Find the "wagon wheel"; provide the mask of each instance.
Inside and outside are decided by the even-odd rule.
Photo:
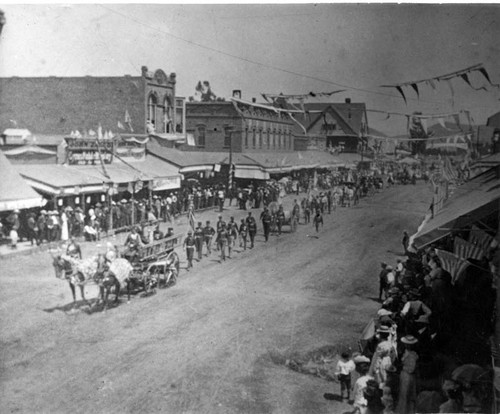
[[[180,264],[180,260],[178,255],[174,250],[167,255],[166,259],[167,263],[171,263],[169,266],[170,270],[172,273],[168,281],[167,282],[167,286],[170,286],[175,285],[179,274]]]

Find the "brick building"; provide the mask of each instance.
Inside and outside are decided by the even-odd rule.
[[[20,77],[0,78],[0,131],[14,127],[25,128],[36,134],[49,134],[64,135],[76,130],[82,133],[97,129],[100,124],[104,131],[145,133],[154,129],[158,134],[183,132],[183,100],[175,97],[176,73],[167,74],[161,69],[152,72],[146,67],[142,67],[141,76],[99,77]]]
[[[254,103],[230,101],[226,102],[186,102],[186,133],[194,138],[179,148],[187,151],[228,152],[232,143],[232,151],[238,153],[289,152],[294,150],[293,138],[292,134],[294,123],[288,115],[284,114]]]

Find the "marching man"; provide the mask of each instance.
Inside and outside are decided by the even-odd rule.
[[[188,270],[193,267],[193,263],[192,263],[194,255],[195,245],[195,240],[193,236],[193,232],[192,231],[188,231],[188,235],[184,241],[183,246],[186,250],[186,255],[188,263],[187,270]]]

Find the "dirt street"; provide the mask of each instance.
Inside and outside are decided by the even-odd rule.
[[[423,184],[387,189],[352,208],[339,208],[331,215],[326,214],[324,227],[317,236],[311,225],[300,224],[297,233],[271,237],[269,243],[264,243],[261,222],[256,249],[236,253],[232,259],[219,265],[216,252],[195,264],[192,271],[181,270],[177,285],[146,298],[134,297],[129,304],[123,296],[120,305],[105,312],[88,313],[70,310],[71,294],[67,284],[55,278],[49,254],[45,253],[1,261],[0,292],[1,353],[0,413],[125,413],[129,412],[196,413],[342,413],[349,409],[348,404],[323,399],[324,392],[339,393],[337,384],[290,370],[282,363],[294,353],[305,353],[326,345],[355,348],[360,332],[377,307],[379,261],[386,260],[393,264],[402,252],[401,239],[403,230],[415,231],[429,205],[431,191]],[[95,288],[88,287],[88,297],[96,296]],[[181,258],[185,267],[185,253],[180,253]]]

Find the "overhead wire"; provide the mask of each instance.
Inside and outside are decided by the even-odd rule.
[[[168,32],[162,29],[152,26],[147,23],[101,4],[99,6],[114,13],[134,22],[139,25],[155,30],[175,39],[192,45],[201,48],[235,59],[245,62],[290,74],[296,76],[321,82],[349,89],[397,99],[401,99],[401,97],[397,95],[381,92],[371,90],[343,84],[329,80],[323,79],[318,77],[297,72],[273,65],[260,62],[224,51],[213,47],[196,42]],[[446,102],[440,101],[431,101],[412,98],[407,99],[426,103],[443,104]]]

